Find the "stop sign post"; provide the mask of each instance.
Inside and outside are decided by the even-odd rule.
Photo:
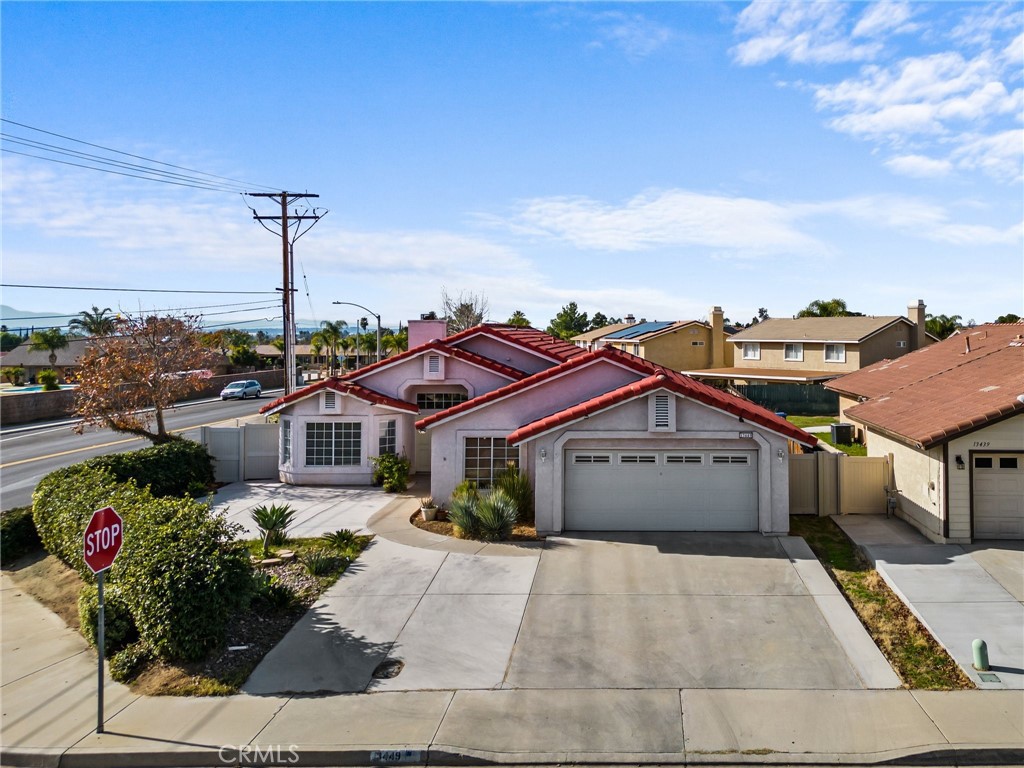
[[[98,599],[97,634],[98,664],[98,698],[97,733],[104,733],[103,700],[104,689],[105,609],[103,587],[105,573],[112,565],[120,551],[123,543],[123,520],[112,507],[106,507],[94,512],[85,530],[83,538],[83,555],[86,564],[97,577]]]

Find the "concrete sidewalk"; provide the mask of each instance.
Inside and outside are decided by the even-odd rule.
[[[39,604],[19,591],[3,573],[2,606],[4,625],[3,740],[0,761],[4,766],[63,766],[67,767],[269,765],[335,766],[385,764],[459,764],[493,762],[514,764],[607,763],[698,765],[727,763],[869,765],[882,762],[1017,765],[1024,761],[1024,698],[1016,691],[956,692],[688,689],[610,690],[445,690],[304,697],[243,695],[221,698],[139,697],[109,680],[106,687],[106,733],[96,735],[95,657],[82,640]]]
[[[996,690],[1013,689],[1024,699],[1024,543],[1012,541],[997,541],[968,545],[934,544],[902,520],[881,515],[836,516],[835,521],[862,550],[879,573],[979,688]],[[986,674],[974,669],[972,644],[975,638],[983,639],[988,647],[990,669]]]

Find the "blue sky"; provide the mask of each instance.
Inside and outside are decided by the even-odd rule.
[[[440,306],[441,290],[483,293],[497,322],[519,309],[541,328],[570,300],[589,313],[662,319],[702,318],[715,303],[733,320],[748,320],[762,306],[774,316],[790,316],[814,299],[840,297],[865,314],[904,314],[908,302],[924,298],[930,312],[988,321],[1008,311],[1024,315],[1022,120],[1024,113],[1024,19],[1021,3],[454,3],[4,3],[2,13],[2,112],[5,119],[172,164],[272,188],[315,192],[330,213],[297,243],[299,318],[355,320],[360,312],[331,301],[364,303],[391,326]],[[239,194],[202,191],[95,172],[3,153],[3,283],[266,292],[280,286],[280,243],[257,225]],[[77,312],[94,304],[133,311],[258,301],[259,297],[4,288],[1,302],[20,310]],[[207,309],[210,324],[275,315],[265,308],[226,316]],[[6,122],[5,136],[68,144]]]

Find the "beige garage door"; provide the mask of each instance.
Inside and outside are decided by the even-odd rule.
[[[993,454],[974,454],[973,459],[973,489],[974,539],[1024,539],[1024,454]]]

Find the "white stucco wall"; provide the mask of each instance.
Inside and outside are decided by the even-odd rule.
[[[412,453],[415,415],[372,405],[363,401],[339,393],[337,397],[338,409],[328,412],[322,410],[322,391],[314,396],[298,401],[280,412],[280,420],[291,422],[291,461],[278,463],[281,482],[297,485],[369,485],[372,481],[371,457],[378,455],[381,423],[393,419],[396,423],[396,451],[399,455]],[[307,424],[314,422],[340,422],[358,422],[361,426],[360,459],[358,466],[305,466]],[[283,455],[283,446],[279,444],[279,457]],[[282,428],[280,440],[284,440],[284,432]]]
[[[416,390],[447,391],[438,385],[457,385],[464,387],[469,399],[510,383],[512,379],[452,357],[443,356],[443,376],[428,378],[425,374],[426,357],[429,352],[368,373],[356,380],[359,384],[382,394],[415,403]]]

